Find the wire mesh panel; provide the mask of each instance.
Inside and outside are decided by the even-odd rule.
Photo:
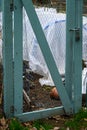
[[[35,35],[31,26],[30,22],[28,18],[25,10],[23,10],[24,12],[24,36],[24,44],[23,42],[24,48],[23,59],[25,60],[23,65],[27,64],[27,67],[29,67],[24,69],[28,71],[24,74],[24,88],[29,96],[31,101],[31,110],[43,109],[51,107],[60,106],[61,104],[61,102],[58,94],[57,97],[53,97],[54,99],[53,101],[50,96],[51,90],[54,86],[54,84],[50,75],[50,73],[45,62],[44,58],[42,53]],[[64,81],[65,67],[65,50],[66,32],[65,34],[66,28],[66,14],[65,16],[66,8],[65,1],[46,1],[42,0],[44,1],[33,1],[35,8],[36,13],[38,17],[44,33],[49,45],[49,47],[52,53],[56,63],[58,69],[62,77],[63,82]],[[27,110],[27,108],[24,104],[24,106]],[[28,61],[29,62],[29,66],[28,65]]]
[[[65,43],[66,39],[65,38],[66,23],[65,6],[65,2],[64,5],[60,9],[60,3],[61,4],[63,3],[61,2],[57,3],[57,0],[55,7],[53,2],[52,4],[50,0],[50,4],[44,4],[44,2],[42,2],[36,1],[35,4],[35,9],[39,19],[44,32],[47,40],[49,44],[50,49],[51,49],[57,63],[57,67],[59,67],[59,70],[61,74],[64,74],[65,72]],[[45,75],[47,75],[43,73],[47,73],[49,73],[46,71],[48,71],[46,67],[43,65],[45,64],[38,44],[35,36],[32,29],[27,17],[25,10],[24,13],[25,13],[24,20],[24,24],[25,34],[24,49],[24,57],[26,60],[30,58],[30,64],[31,68],[36,70],[33,70],[41,74]],[[33,64],[32,62],[37,65],[41,68],[41,72],[38,72],[38,68],[34,68],[37,66],[31,65],[32,64]],[[29,29],[30,31],[30,33],[26,34],[26,31],[27,33]],[[57,11],[57,7],[59,7],[59,11]],[[35,63],[34,60],[38,61]],[[27,48],[29,48],[28,52],[27,49]],[[57,49],[61,50],[60,52]],[[60,53],[60,54],[57,55],[57,53]],[[44,71],[44,66],[45,68],[45,72]],[[27,43],[28,41],[28,45]],[[55,49],[56,48],[56,51]],[[39,53],[36,53],[37,52]],[[59,58],[58,56],[59,55]]]

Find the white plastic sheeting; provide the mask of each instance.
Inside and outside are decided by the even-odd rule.
[[[82,93],[85,94],[87,89],[87,68],[84,68],[82,72]]]
[[[46,37],[50,48],[54,58],[55,62],[60,73],[60,74],[64,74],[65,72],[65,39],[66,41],[65,34],[65,29],[66,31],[64,24],[65,24],[65,20],[57,20],[50,22],[46,27],[45,25],[44,32]],[[51,77],[49,73],[48,69],[46,65],[41,51],[39,47],[38,43],[36,39],[34,39],[32,43],[32,46],[30,52],[30,66],[33,71],[42,75],[45,76],[45,80],[44,78],[45,84],[49,85],[47,84],[49,84],[53,86],[54,85],[51,79]],[[40,83],[43,85],[44,84],[43,79],[40,79]],[[59,15],[57,15],[59,19],[61,15],[62,17],[62,14],[58,14]],[[64,18],[64,14],[63,17],[61,18]]]
[[[84,18],[83,21],[84,23],[84,19],[86,19],[86,23],[83,24],[83,60],[86,61],[87,61],[87,18]]]

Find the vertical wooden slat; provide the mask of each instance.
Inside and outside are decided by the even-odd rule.
[[[73,45],[74,44],[73,50],[74,52],[73,51],[74,63],[73,67],[74,71],[73,79],[74,91],[74,111],[75,113],[79,111],[80,108],[81,110],[82,104],[82,0],[75,0],[75,28],[76,26],[79,30],[79,32],[75,31],[74,34],[74,41]],[[77,41],[76,38],[76,34],[77,36]],[[78,38],[79,36],[79,40]]]
[[[74,16],[75,18],[74,14],[74,10],[73,12],[74,6],[74,1],[70,0],[67,0],[66,7],[66,60],[65,75],[65,86],[68,94],[72,102],[72,87],[73,73],[73,32],[69,30],[72,29],[74,28]]]
[[[82,98],[81,92],[82,84],[81,80],[82,78],[81,74],[82,70],[82,0],[67,0],[67,18],[66,22],[67,20],[66,35],[66,81],[65,79],[66,83],[66,87],[68,94],[70,98],[73,102],[74,106],[74,111],[75,113],[78,112],[78,111],[81,107],[82,102],[81,101],[81,96]],[[80,29],[79,34],[80,32],[80,39],[78,40],[76,40],[76,34],[78,29]]]
[[[14,106],[15,110],[14,113],[15,115],[18,114],[22,113],[23,109],[23,78],[22,80],[23,75],[22,77],[23,71],[22,73],[23,69],[23,55],[22,57],[23,53],[23,43],[22,45],[23,39],[22,35],[23,29],[23,25],[22,20],[23,22],[22,15],[22,7],[21,0],[14,0],[14,8],[15,6],[14,11]]]
[[[10,9],[10,0],[9,1],[5,0],[1,1],[4,3],[2,3],[3,7],[2,5],[3,9],[2,7],[3,11],[2,9],[3,13],[3,67],[4,73],[3,71],[4,78],[4,82],[3,80],[4,84],[4,111],[6,116],[9,117],[13,116],[13,109],[12,111],[13,107],[13,41],[12,26],[12,13]]]

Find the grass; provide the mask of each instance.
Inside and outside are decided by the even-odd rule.
[[[72,130],[83,130],[81,129],[85,130],[84,129],[86,130],[87,128],[87,109],[82,109],[76,114],[75,114],[71,120],[65,122],[65,126],[70,128]]]
[[[37,128],[37,130],[49,130],[53,128],[53,126],[49,124],[45,123],[41,120],[36,120],[38,121],[34,121],[33,127]]]
[[[12,119],[9,124],[9,130],[30,130],[30,128],[23,126],[21,122],[16,119]],[[54,127],[52,125],[45,123],[41,120],[37,120],[33,122],[32,129],[33,127],[37,129],[35,130],[50,130]]]
[[[30,130],[28,128],[23,126],[17,119],[12,119],[9,124],[9,130]]]

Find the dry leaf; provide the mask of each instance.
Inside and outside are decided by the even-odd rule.
[[[30,130],[38,130],[36,129],[38,128],[34,127]]]
[[[1,125],[0,130],[3,130],[3,127]]]
[[[87,118],[84,118],[84,121],[87,121]]]
[[[0,119],[0,124],[3,126],[7,125],[6,124],[6,119],[4,117]]]
[[[54,129],[52,130],[59,130],[61,128],[59,127],[54,127]]]

